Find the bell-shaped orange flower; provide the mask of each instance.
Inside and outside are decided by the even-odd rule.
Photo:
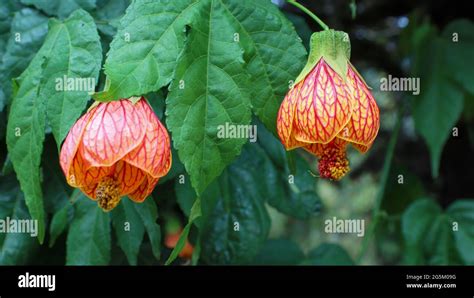
[[[307,65],[281,104],[277,120],[277,128],[280,139],[287,150],[301,147],[319,157],[319,171],[321,177],[336,180],[342,178],[349,170],[349,162],[346,156],[346,147],[349,142],[360,152],[365,153],[371,146],[378,132],[379,126],[379,111],[375,100],[365,82],[349,61],[350,45],[346,33],[331,30],[313,34],[311,52]]]
[[[90,198],[97,201],[99,206],[105,211],[110,211],[119,203],[121,198],[126,195],[135,202],[143,202],[152,191],[157,183],[159,178],[167,174],[171,165],[170,139],[167,132],[143,96],[136,101],[127,99],[96,104],[73,125],[62,146],[60,154],[60,163],[68,183],[72,186],[80,189]]]

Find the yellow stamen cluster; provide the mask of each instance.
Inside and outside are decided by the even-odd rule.
[[[348,158],[347,160],[345,149],[336,147],[326,147],[320,159],[318,165],[321,178],[326,178],[334,180],[340,180],[345,174],[349,172],[350,168]]]
[[[104,177],[98,184],[96,191],[96,197],[98,204],[103,210],[107,212],[111,210],[117,206],[121,199],[120,192],[121,194],[120,187],[120,183],[111,177]]]

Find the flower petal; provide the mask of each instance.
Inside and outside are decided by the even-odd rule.
[[[140,100],[136,105],[141,105],[143,110],[146,115],[147,123],[146,133],[140,145],[123,157],[123,160],[137,167],[150,174],[152,177],[157,178],[164,176],[169,170],[171,166],[171,160],[170,141],[169,136],[165,128],[156,116],[154,112],[145,100]]]
[[[309,75],[304,80],[297,101],[297,108],[295,116],[294,136],[297,140],[307,143],[329,143],[340,132],[350,119],[352,111],[352,96],[349,88],[339,75],[321,58],[319,62]]]
[[[70,185],[75,186],[76,184],[71,181],[70,170],[71,165],[72,165],[86,127],[91,118],[94,114],[94,110],[85,114],[77,120],[70,130],[61,148],[60,155],[60,164],[64,174],[67,180]]]
[[[368,87],[355,70],[352,65],[349,65],[347,79],[348,77],[348,83],[353,91],[353,106],[354,108],[351,119],[345,128],[343,128],[339,134],[338,137],[353,143],[355,148],[362,152],[365,152],[369,149],[377,135],[380,126],[379,119],[379,110],[375,100]]]
[[[146,129],[146,116],[141,105],[134,106],[134,104],[128,100],[122,100],[105,103],[101,103],[97,107],[94,115],[87,126],[82,139],[82,144],[79,148],[87,167],[111,166],[132,150],[138,146],[144,137]]]
[[[146,177],[137,189],[128,195],[130,199],[134,201],[135,202],[143,202],[151,193],[157,183],[159,179],[160,178],[154,178],[149,175],[146,176]]]
[[[327,148],[332,147],[336,147],[340,149],[344,149],[348,142],[342,139],[336,137],[333,141],[330,142],[325,144],[317,143],[310,144],[304,147],[305,150],[315,155],[320,158],[327,150]]]
[[[304,145],[305,144],[297,141],[292,134],[294,123],[294,116],[296,108],[296,102],[302,85],[302,81],[300,83],[294,86],[287,94],[281,104],[277,118],[277,131],[281,141],[284,146],[287,150],[290,150]]]

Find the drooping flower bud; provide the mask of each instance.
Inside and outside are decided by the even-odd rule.
[[[126,195],[135,202],[142,202],[153,190],[159,178],[167,174],[171,165],[170,139],[167,132],[143,96],[135,102],[125,99],[95,105],[73,125],[61,148],[60,157],[60,163],[68,183],[72,186],[80,189],[90,198],[98,201],[99,206],[105,211],[110,211],[119,203],[121,198]]]
[[[346,147],[349,142],[362,153],[366,152],[371,146],[377,134],[379,127],[379,111],[377,105],[366,84],[349,61],[350,55],[350,44],[348,35],[343,32],[330,30],[314,33],[311,39],[311,50],[307,64],[299,76],[281,104],[277,120],[277,128],[280,139],[287,150],[301,147],[319,157],[319,171],[321,177],[336,180],[341,179],[349,170],[349,162],[346,156]]]

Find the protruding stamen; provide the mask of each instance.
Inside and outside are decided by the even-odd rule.
[[[341,148],[336,146],[328,146],[324,151],[320,158],[318,166],[321,178],[327,178],[333,180],[340,180],[350,169],[348,160],[346,154],[345,147]]]
[[[99,183],[97,187],[95,192],[97,201],[99,206],[106,212],[110,211],[117,206],[121,199],[120,194],[120,183],[111,177],[104,177]]]

